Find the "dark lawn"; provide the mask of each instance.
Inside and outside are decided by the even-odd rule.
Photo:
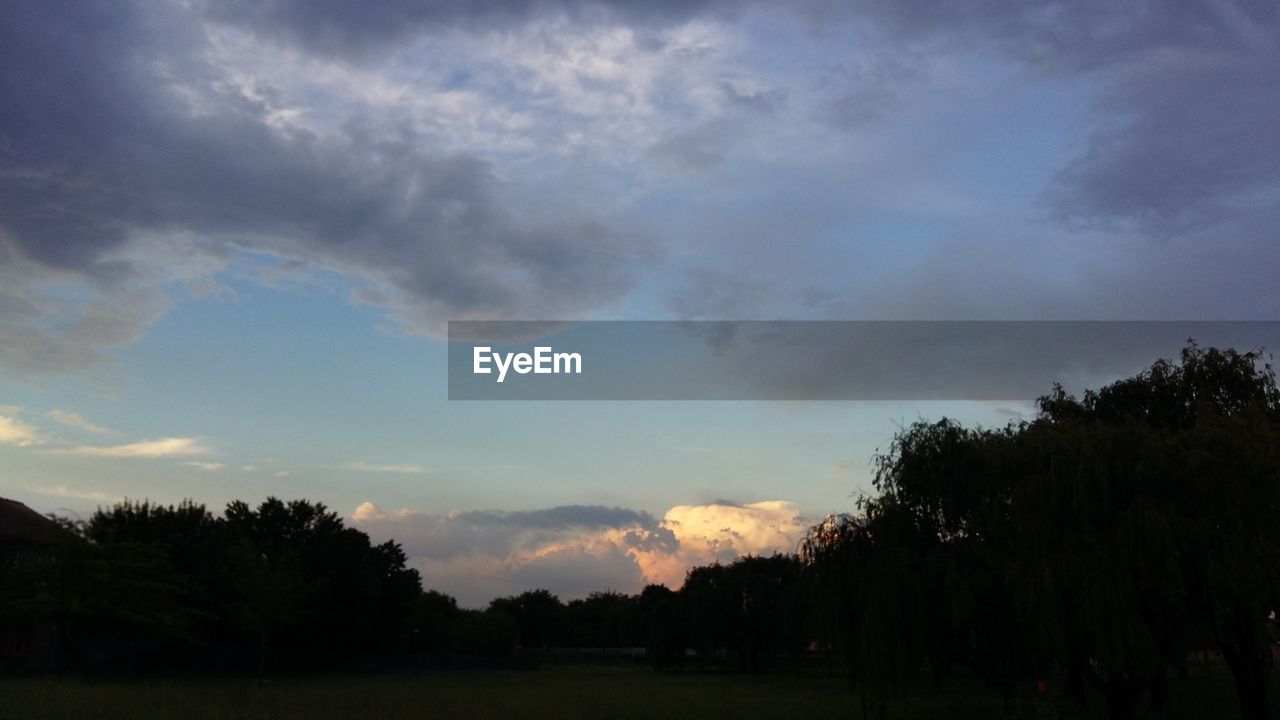
[[[548,666],[532,670],[436,672],[281,679],[260,687],[248,679],[139,680],[134,681],[39,677],[0,677],[0,719],[10,720],[117,718],[121,720],[330,720],[436,718],[595,718],[659,720],[674,718],[757,720],[772,718],[863,718],[860,700],[844,680],[818,671],[751,675],[693,671],[659,674],[640,666]],[[952,686],[939,690],[923,690],[909,700],[894,700],[886,709],[888,718],[1002,718],[1097,717],[1096,709],[1027,702],[1007,716],[997,692],[989,688]],[[1232,717],[1235,711],[1230,681],[1217,669],[1201,666],[1186,684],[1174,684],[1172,718]]]

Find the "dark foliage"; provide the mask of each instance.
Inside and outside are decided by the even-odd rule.
[[[997,430],[968,430],[951,421],[919,422],[903,430],[878,462],[877,497],[863,502],[861,518],[834,517],[813,529],[801,549],[827,635],[843,651],[854,678],[878,700],[905,691],[926,675],[938,681],[955,666],[965,666],[1000,685],[1010,697],[1020,683],[1055,681],[1067,695],[1081,695],[1088,683],[1102,696],[1112,717],[1129,717],[1142,697],[1159,713],[1168,699],[1170,679],[1192,649],[1219,652],[1236,680],[1241,710],[1246,718],[1271,718],[1266,689],[1272,646],[1270,620],[1280,601],[1280,398],[1273,373],[1260,354],[1201,348],[1192,343],[1177,362],[1159,361],[1146,372],[1074,399],[1059,387],[1041,400],[1038,419]]]

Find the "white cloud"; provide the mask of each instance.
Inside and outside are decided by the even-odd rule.
[[[674,586],[681,584],[686,570],[690,567],[718,561],[727,562],[744,555],[765,555],[794,552],[799,541],[812,521],[804,518],[795,504],[787,501],[773,500],[744,505],[725,503],[674,506],[667,511],[661,525],[673,533],[679,546],[678,553],[668,553],[657,550],[638,548],[633,552],[648,579]]]
[[[492,69],[496,77],[516,79],[490,91],[491,96],[517,105],[526,123],[521,132],[556,152],[568,153],[590,151],[594,157],[619,158],[634,157],[659,139],[670,127],[719,115],[725,102],[718,80],[727,69],[725,62],[737,44],[733,28],[698,19],[660,32],[655,37],[621,24],[584,28],[562,20],[533,23],[516,31],[488,37],[472,48],[473,62]]]
[[[121,500],[122,497],[96,491],[86,491],[73,489],[64,484],[46,486],[39,486],[28,488],[30,491],[49,496],[86,500],[90,500],[98,502],[115,502]]]
[[[45,414],[51,419],[61,424],[96,434],[107,434],[112,432],[110,429],[94,424],[89,421],[77,413],[73,412],[65,411],[56,408]]]
[[[10,414],[0,414],[0,445],[14,445],[22,447],[41,444],[43,441],[37,428],[14,417]]]
[[[343,469],[378,472],[413,474],[422,474],[427,472],[422,466],[411,464],[374,464],[361,461],[358,461],[347,464]]]
[[[683,505],[672,507],[664,516],[663,525],[671,528],[682,542],[694,541],[705,542],[711,545],[732,545],[742,554],[756,554],[777,550],[794,551],[796,542],[807,526],[795,504],[780,499],[744,505],[727,504]]]
[[[406,509],[393,513],[389,513],[383,510],[377,505],[370,501],[366,501],[359,504],[353,512],[352,518],[356,523],[390,519],[396,517],[404,517],[412,514],[412,512]]]
[[[214,462],[188,461],[184,465],[195,467],[207,471],[218,471],[224,469],[226,466],[222,463]]]
[[[61,454],[117,458],[151,458],[198,455],[208,453],[209,449],[202,445],[194,438],[175,437],[141,441],[133,443],[111,446],[85,446],[49,451]]]

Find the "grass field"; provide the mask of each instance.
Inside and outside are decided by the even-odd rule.
[[[549,666],[533,670],[448,672],[283,679],[258,687],[251,679],[110,681],[69,678],[0,678],[0,720],[85,719],[158,720],[391,720],[433,718],[596,718],[656,720],[682,718],[862,718],[860,702],[844,680],[817,672],[747,675],[695,672],[659,674],[638,666]],[[1008,716],[995,693],[984,690],[926,691],[906,702],[894,701],[887,709],[887,718],[1030,718],[1099,716],[1094,709],[1065,710],[1031,704]],[[1234,701],[1226,679],[1202,674],[1173,692],[1176,709],[1167,718],[1233,717]]]

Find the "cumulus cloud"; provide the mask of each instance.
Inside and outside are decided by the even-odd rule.
[[[574,505],[524,511],[476,511],[435,514],[408,510],[386,511],[372,502],[361,503],[351,516],[356,525],[377,537],[394,538],[402,544],[427,585],[455,594],[466,604],[481,605],[493,597],[542,586],[568,597],[577,597],[602,588],[634,593],[646,583],[661,583],[678,588],[690,566],[732,560],[743,555],[793,551],[808,522],[793,504],[781,500],[742,505],[725,502],[673,507],[660,519],[646,512],[617,507]]]
[[[197,455],[209,453],[209,449],[194,438],[172,437],[111,446],[82,446],[52,450],[50,452],[61,454],[111,458],[152,458]]]
[[[52,420],[66,426],[71,427],[95,434],[108,434],[113,432],[107,428],[92,423],[77,413],[61,410],[56,408],[45,414]]]
[[[794,551],[798,533],[802,533],[807,526],[795,505],[787,501],[775,500],[743,505],[723,503],[703,505],[682,505],[671,508],[664,517],[664,525],[672,528],[678,540],[685,542],[696,540],[704,542],[713,553],[724,547],[731,548],[737,554],[761,554],[777,550]]]
[[[674,506],[665,513],[660,529],[669,532],[669,542],[650,548],[633,544],[632,551],[647,578],[673,586],[679,586],[688,567],[715,562],[727,562],[744,555],[768,555],[777,552],[793,552],[810,523],[794,504],[786,501],[775,500],[742,505],[725,502]]]
[[[0,414],[0,445],[12,445],[23,447],[41,444],[43,440],[38,429],[14,416],[15,413]]]

